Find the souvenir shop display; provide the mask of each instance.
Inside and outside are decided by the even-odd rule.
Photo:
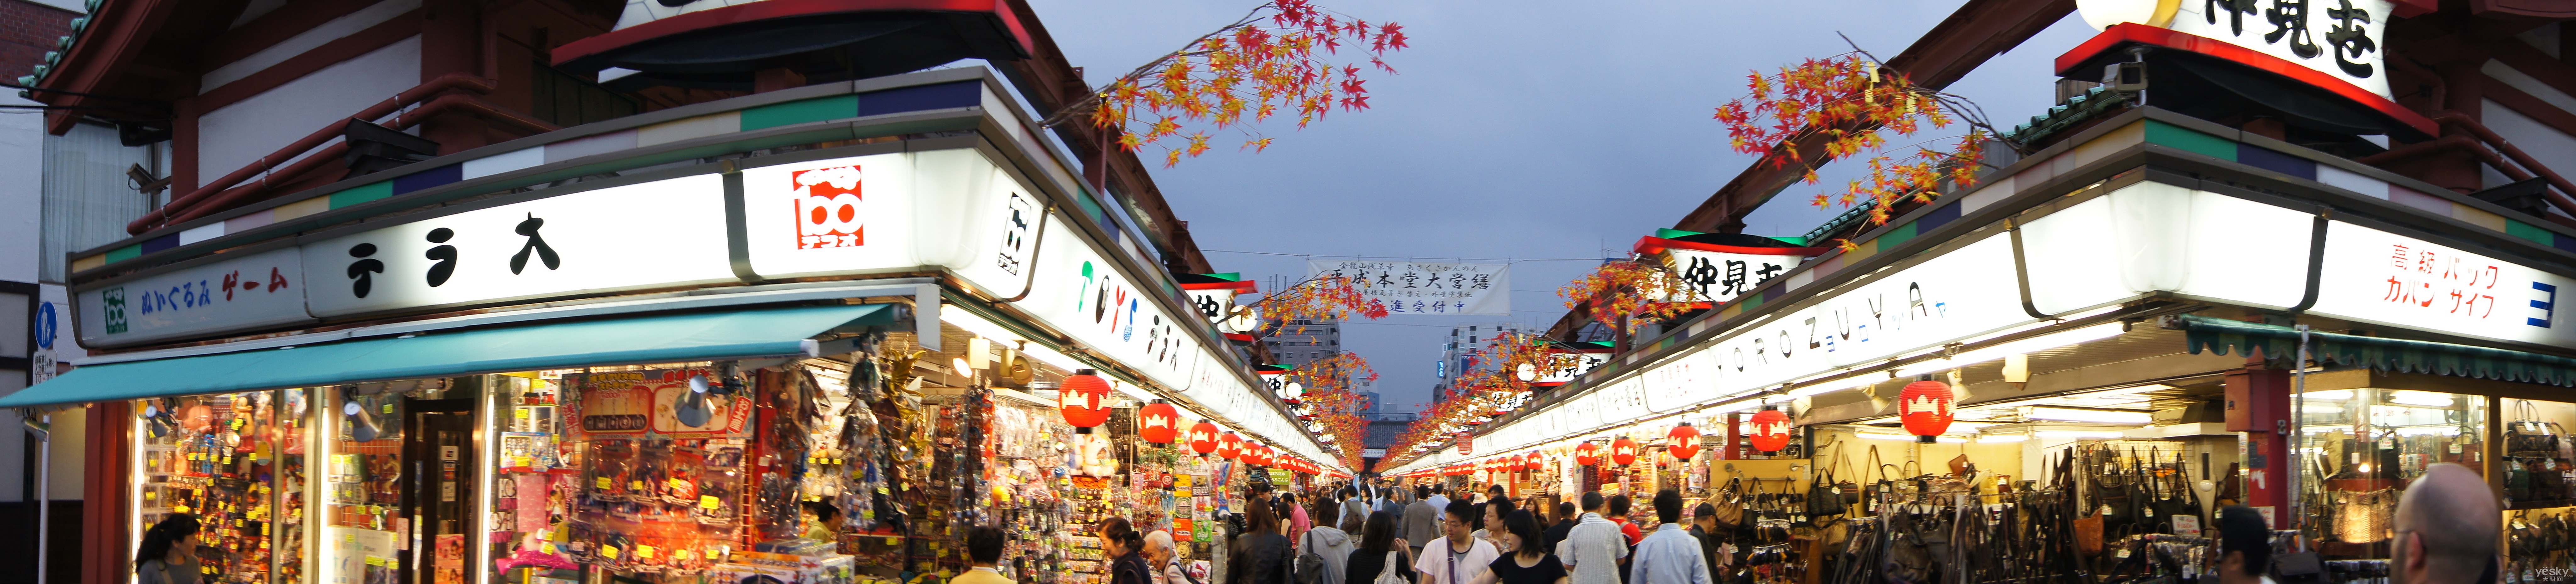
[[[143,436],[136,457],[139,496],[137,526],[153,524],[170,514],[194,514],[200,522],[202,542],[198,549],[201,582],[236,584],[300,582],[302,570],[301,545],[305,442],[302,421],[307,404],[304,390],[279,390],[140,400],[135,408]]]

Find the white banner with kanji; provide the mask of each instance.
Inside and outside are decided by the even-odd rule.
[[[1309,260],[1310,275],[1338,274],[1350,278],[1366,298],[1384,302],[1390,314],[1441,315],[1510,315],[1509,264],[1342,260]]]

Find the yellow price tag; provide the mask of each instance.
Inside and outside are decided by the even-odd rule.
[[[596,478],[596,489],[605,490],[613,488],[612,481],[607,477],[604,476]]]
[[[640,559],[651,559],[655,557],[656,548],[646,545],[638,545],[635,549],[636,557]]]
[[[678,478],[672,478],[667,481],[670,488],[677,490],[685,490],[689,488],[690,483],[684,479]]]
[[[702,495],[699,499],[698,503],[701,508],[712,510],[719,508],[721,504],[719,497]]]
[[[556,548],[552,542],[541,542],[540,551],[547,554],[552,554],[556,553]]]
[[[677,561],[690,561],[695,559],[697,554],[692,550],[682,549],[673,552],[673,558]]]
[[[630,481],[630,490],[639,492],[644,491],[647,487],[645,482],[639,479]]]
[[[613,559],[620,557],[620,549],[614,546],[603,546],[601,550],[602,557]]]
[[[384,558],[373,556],[367,556],[365,560],[366,565],[373,566],[382,567],[386,565],[386,562]]]

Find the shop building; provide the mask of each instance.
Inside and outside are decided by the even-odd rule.
[[[2571,188],[2549,168],[2576,165],[2566,102],[2550,100],[2573,72],[2555,52],[2559,15],[2510,4],[2355,3],[2339,22],[2304,16],[2316,31],[2344,25],[2377,41],[2369,52],[2347,42],[2316,54],[2264,39],[2254,17],[2118,2],[2135,13],[2082,15],[2107,30],[2056,60],[2067,99],[2009,135],[2030,148],[1880,225],[1850,225],[1847,248],[1816,248],[1780,275],[1700,315],[1635,340],[1558,391],[1482,426],[1468,442],[1397,456],[1391,474],[1513,486],[1519,493],[1550,497],[1597,489],[1641,495],[1672,487],[1711,503],[1752,542],[1734,566],[1769,577],[1810,578],[1853,567],[1835,559],[1892,531],[1978,516],[1974,556],[2010,560],[1919,566],[1946,581],[1998,582],[2065,574],[2195,577],[2208,571],[2210,513],[2224,505],[2249,505],[2271,520],[2280,552],[2318,561],[2330,582],[2385,578],[2397,494],[2430,464],[2458,463],[2486,477],[2505,506],[2499,545],[2507,572],[2562,568],[2540,531],[2575,505],[2554,478],[2572,462],[2558,449],[2576,406],[2567,367],[2576,351],[2558,296],[2576,270],[2576,223],[2557,199]],[[1974,1],[1890,64],[1936,89],[2063,15],[2071,5]],[[1713,251],[1688,245],[1701,231],[1720,232],[1791,177],[1760,163],[1678,226],[1638,242],[1639,254],[1671,263]]]
[[[1348,472],[1274,397],[1172,273],[1209,271],[1131,156],[1100,148],[1080,123],[1048,130],[1028,107],[1061,107],[1074,76],[1024,3],[890,8],[867,2],[746,2],[681,9],[593,2],[200,3],[109,0],[94,9],[27,83],[53,105],[105,105],[48,112],[57,132],[88,117],[172,150],[174,202],[135,220],[133,238],[66,254],[75,370],[0,399],[0,405],[80,419],[85,447],[82,582],[131,582],[136,537],[163,518],[185,513],[205,526],[196,556],[205,582],[458,584],[771,579],[796,584],[962,573],[968,527],[1006,529],[1005,573],[1024,582],[1105,582],[1097,523],[1113,516],[1174,533],[1191,560],[1211,560],[1216,517],[1254,484],[1292,485]],[[667,56],[740,57],[689,43],[716,38],[766,58],[674,65]],[[826,46],[793,45],[798,27],[842,28]],[[892,21],[901,33],[843,34]]]

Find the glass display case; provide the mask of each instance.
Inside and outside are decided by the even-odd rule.
[[[133,498],[136,502],[134,534],[173,514],[193,514],[200,523],[199,562],[202,582],[236,584],[297,583],[301,580],[303,488],[307,394],[304,390],[276,390],[151,399],[136,402]]]
[[[2486,472],[2488,397],[2402,389],[2358,388],[2311,391],[2301,394],[2294,410],[2300,413],[2298,482],[2306,529],[2328,557],[2385,558],[2397,499],[2405,485],[2432,464],[2455,463],[2482,474]]]

